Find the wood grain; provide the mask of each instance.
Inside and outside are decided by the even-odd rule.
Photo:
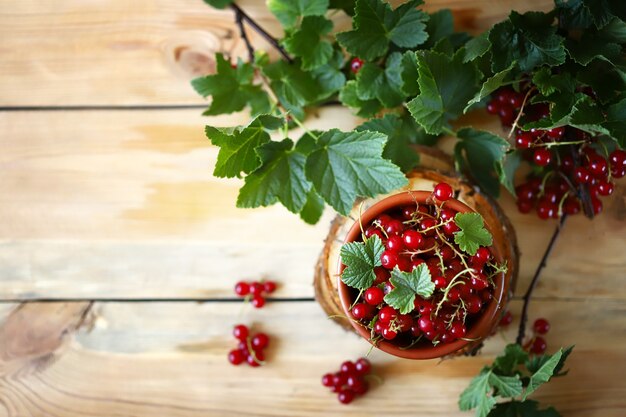
[[[315,303],[270,303],[263,311],[240,314],[240,303],[155,303],[95,304],[90,310],[87,304],[27,304],[12,312],[5,311],[0,326],[0,334],[12,337],[10,358],[0,357],[0,415],[13,417],[40,416],[209,416],[311,416],[320,414],[336,416],[468,416],[457,410],[456,403],[459,394],[472,376],[502,348],[506,340],[513,340],[514,328],[488,341],[482,356],[449,360],[444,362],[402,360],[373,351],[370,357],[377,372],[386,382],[346,408],[318,383],[322,373],[336,369],[345,358],[356,358],[368,352],[368,344],[330,322]],[[565,343],[577,343],[569,363],[570,374],[539,389],[535,397],[543,403],[556,406],[564,417],[621,416],[626,412],[624,372],[626,335],[622,319],[626,311],[622,302],[538,301],[532,304],[531,317],[547,316],[556,324],[547,337],[552,348]],[[224,356],[235,345],[229,331],[236,322],[257,322],[254,329],[266,331],[272,338],[268,352],[269,365],[258,369],[230,366]],[[4,353],[7,341],[5,336],[0,344]]]
[[[155,111],[0,112],[0,168],[0,272],[3,277],[0,299],[65,298],[203,298],[230,297],[236,280],[271,277],[286,284],[276,295],[286,297],[313,297],[313,270],[333,216],[330,210],[316,227],[308,226],[280,206],[254,210],[235,209],[235,200],[241,181],[216,179],[210,174],[218,151],[203,136],[202,125],[207,122],[223,125],[246,123],[245,114],[203,119],[196,110],[163,110]],[[582,218],[569,219],[538,289],[539,296],[626,298],[626,288],[621,283],[626,265],[622,250],[626,236],[626,188],[619,184],[604,213],[591,223]],[[506,195],[499,201],[515,226],[522,255],[518,288],[525,288],[546,246],[555,224],[517,213],[513,200]],[[334,126],[348,131],[359,122],[346,109],[324,108],[306,121],[311,128]],[[474,115],[475,126],[497,129],[492,120]],[[442,146],[449,149],[451,141],[443,140]]]
[[[163,0],[123,0],[97,1],[67,0],[51,2],[0,0],[0,106],[131,105],[160,104],[203,104],[203,100],[195,94],[189,85],[189,80],[214,69],[214,53],[219,51],[245,58],[245,50],[231,12],[214,10],[201,1]],[[489,0],[428,0],[427,9],[433,11],[446,6],[454,10],[458,29],[476,32],[485,29],[509,13],[509,9],[526,10],[551,8],[551,0],[512,0],[504,2]],[[261,0],[239,0],[241,7],[272,33],[280,34],[281,28]],[[347,29],[351,21],[340,12],[334,16],[337,29]],[[267,44],[250,31],[254,45],[267,49]]]

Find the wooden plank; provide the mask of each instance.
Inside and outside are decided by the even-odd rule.
[[[377,415],[402,416],[406,415],[467,416],[457,410],[456,402],[459,394],[473,376],[501,350],[506,340],[513,340],[514,328],[489,340],[482,356],[444,361],[406,361],[373,351],[370,357],[377,372],[386,382],[345,408],[318,382],[322,373],[333,370],[344,360],[366,354],[368,344],[330,322],[315,303],[271,303],[265,310],[241,316],[238,303],[116,303],[96,304],[90,311],[87,304],[26,304],[0,322],[0,416],[112,416],[148,415],[159,416],[309,416],[322,414],[336,416]],[[622,331],[625,308],[622,302],[534,301],[530,317],[546,316],[554,325],[547,338],[552,349],[562,344],[577,343],[569,362],[570,374],[539,389],[535,397],[543,403],[554,405],[564,417],[621,416],[626,412],[626,405],[621,399],[626,393],[622,364],[626,359],[626,333]],[[225,355],[235,344],[230,334],[232,324],[253,321],[273,338],[267,352],[270,363],[259,369],[229,366]],[[513,310],[518,310],[521,304],[515,301]]]
[[[0,33],[0,106],[120,105],[163,104],[200,104],[204,101],[195,94],[189,85],[189,80],[214,69],[214,53],[219,51],[245,57],[246,52],[231,12],[211,9],[201,1],[165,0],[112,0],[105,3],[68,0],[49,2],[0,0]],[[509,10],[549,9],[553,2],[549,0],[511,0],[503,3],[490,0],[429,0],[427,7],[431,11],[445,7],[454,9],[459,30],[481,31],[508,14]],[[273,34],[281,33],[279,25],[260,0],[239,0],[239,4]],[[342,30],[350,26],[350,20],[341,13],[333,15],[337,28]],[[267,49],[267,43],[250,33],[255,46]]]
[[[240,181],[215,179],[210,174],[218,151],[203,137],[202,126],[206,121],[194,110],[138,111],[28,112],[0,113],[0,167],[0,273],[4,279],[0,294],[1,300],[45,297],[68,298],[195,298],[232,297],[232,285],[239,279],[273,278],[286,284],[276,296],[312,297],[312,272],[333,215],[329,210],[317,227],[308,226],[279,206],[252,211],[234,208]],[[626,289],[621,283],[626,262],[621,252],[626,238],[625,186],[619,185],[602,215],[591,223],[582,218],[570,218],[551,258],[537,293],[547,297],[579,297],[626,298]],[[555,223],[518,213],[511,198],[505,196],[501,201],[516,228],[522,255],[518,289],[524,291],[546,246]],[[336,127],[349,131],[358,122],[346,109],[325,108],[307,122],[311,128]],[[214,118],[210,122],[222,125],[246,123],[245,115]],[[492,126],[479,118],[477,126]]]

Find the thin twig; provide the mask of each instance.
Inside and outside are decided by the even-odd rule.
[[[237,7],[234,7],[235,15],[235,19],[240,31],[240,36],[244,41],[248,52],[249,58],[249,62],[254,62],[254,49],[248,37],[243,24],[243,18],[241,10]]]
[[[518,126],[518,123],[522,115],[527,101],[530,96],[530,95],[535,89],[534,85],[533,87],[528,90],[524,98],[521,106],[516,118],[513,123],[507,137],[510,138]]]
[[[523,307],[521,315],[519,328],[516,343],[521,345],[524,338],[528,312],[528,306],[533,292],[543,269],[546,265],[547,260],[564,225],[567,215],[565,213],[560,219],[559,223],[555,230],[538,266],[531,282],[523,298]]]
[[[236,15],[243,19],[247,21],[250,26],[269,43],[282,55],[284,59],[290,63],[294,61],[293,60],[277,40],[264,29],[254,20],[248,15],[238,6],[234,3],[231,3],[230,7],[235,11]]]

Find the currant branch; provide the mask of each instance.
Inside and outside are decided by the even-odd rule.
[[[567,218],[567,214],[564,214],[560,219],[559,223],[555,230],[545,251],[528,288],[523,298],[523,304],[518,333],[516,340],[517,344],[522,345],[525,334],[525,331],[528,313],[528,307],[534,290],[537,284],[542,271],[545,266],[554,246]]]
[[[291,57],[280,44],[277,39],[272,36],[264,29],[252,18],[246,13],[238,6],[234,2],[230,6],[235,13],[237,19],[239,19],[247,21],[251,28],[266,40],[273,47],[278,51],[287,62],[291,63],[294,61]],[[246,37],[244,37],[244,41],[246,41]],[[246,44],[249,45],[249,40]]]
[[[254,62],[254,49],[248,37],[243,24],[243,18],[241,9],[237,7],[233,4],[233,8],[235,12],[235,19],[237,24],[239,28],[241,38],[244,40],[248,52],[249,58],[249,62]]]

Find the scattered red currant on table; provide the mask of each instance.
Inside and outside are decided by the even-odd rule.
[[[357,57],[356,57],[352,59],[350,63],[350,67],[351,71],[355,74],[359,72],[363,65],[363,60]]]
[[[367,393],[369,389],[369,384],[366,378],[371,372],[371,364],[367,358],[359,358],[356,362],[348,361],[343,362],[338,372],[324,374],[321,381],[323,386],[330,388],[331,392],[337,393],[339,402],[343,404],[350,404],[356,397],[361,396]]]
[[[264,349],[268,346],[270,340],[268,335],[264,333],[258,333],[251,335],[248,327],[242,324],[240,324],[233,327],[233,335],[239,342],[238,348],[230,351],[228,355],[229,362],[234,365],[239,365],[244,362],[253,367],[257,367],[265,363]]]
[[[275,291],[278,285],[273,281],[269,280],[267,281],[255,281],[251,282],[241,281],[237,282],[234,288],[234,291],[236,295],[250,299],[252,304],[256,308],[262,308],[265,304],[265,297]]]
[[[544,318],[540,318],[535,320],[533,324],[533,331],[534,335],[524,346],[524,348],[534,354],[539,355],[544,354],[547,348],[547,343],[541,335],[547,334],[550,329],[550,323]]]

